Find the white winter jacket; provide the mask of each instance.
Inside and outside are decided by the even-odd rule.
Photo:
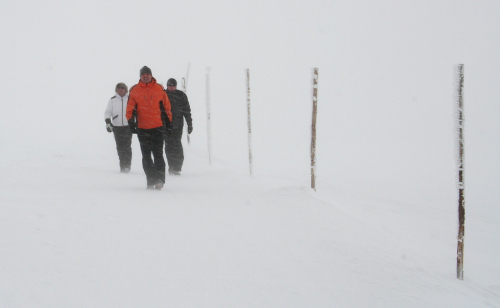
[[[126,109],[129,96],[128,93],[122,97],[117,93],[109,101],[106,109],[104,115],[104,119],[111,119],[113,126],[129,126],[126,117]]]

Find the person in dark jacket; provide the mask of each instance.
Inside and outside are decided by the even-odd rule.
[[[152,77],[151,69],[145,66],[140,71],[140,78],[139,83],[130,89],[129,98],[126,111],[126,117],[132,132],[137,133],[141,148],[143,168],[145,172],[147,180],[147,188],[159,190],[163,188],[165,181],[165,163],[163,155],[163,146],[165,134],[169,134],[171,130],[171,123],[172,117],[169,99],[164,90],[163,86],[157,83],[155,78]]]
[[[106,124],[106,128],[109,133],[113,132],[114,134],[121,172],[126,173],[130,172],[132,153],[131,145],[132,139],[132,134],[129,128],[127,118],[125,117],[128,98],[128,87],[123,83],[118,83],[115,88],[116,95],[115,95],[109,100],[104,116]]]
[[[181,141],[183,132],[184,118],[186,121],[188,130],[188,134],[191,134],[193,129],[190,105],[186,94],[182,91],[177,89],[177,82],[174,78],[170,78],[167,82],[167,88],[166,92],[170,100],[172,115],[172,130],[171,134],[165,136],[165,151],[169,167],[168,170],[170,175],[180,175],[183,164],[184,158],[182,142]]]

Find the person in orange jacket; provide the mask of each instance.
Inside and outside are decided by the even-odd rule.
[[[152,189],[161,190],[165,182],[165,162],[163,155],[164,135],[171,133],[172,128],[171,124],[172,118],[171,107],[169,99],[164,90],[163,86],[157,83],[149,67],[145,66],[140,70],[140,78],[139,83],[130,88],[126,112],[126,117],[132,132],[137,134],[139,141],[143,158],[142,159],[143,168],[145,172],[147,180],[147,188]]]

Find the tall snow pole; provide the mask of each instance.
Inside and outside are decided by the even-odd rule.
[[[318,79],[318,68],[313,68],[313,77],[312,108],[312,115],[311,138],[311,188],[316,190],[316,183],[315,185],[316,179],[315,171],[316,165],[316,131],[317,109],[317,101]]]
[[[191,62],[188,63],[188,64],[186,76],[184,80],[183,89],[184,87],[184,91],[186,94],[187,90],[187,84],[189,76],[190,68],[190,66]]]
[[[457,103],[456,107],[458,140],[458,185],[459,190],[458,207],[458,220],[459,224],[458,233],[457,256],[457,278],[463,281],[463,267],[464,245],[464,234],[465,212],[464,182],[464,132],[463,97],[464,71],[464,64],[459,64],[456,68],[456,77],[458,82],[457,95]]]
[[[249,168],[250,174],[251,176],[253,172],[252,161],[252,155],[251,124],[251,119],[250,98],[250,82],[249,69],[246,69],[246,73],[247,93],[247,115],[248,135],[248,139],[249,159]]]
[[[210,74],[211,68],[207,66],[206,72],[207,70],[206,77],[206,102],[207,122],[207,137],[208,149],[209,163],[211,166],[212,160],[212,156],[211,135],[211,118],[210,97]]]
[[[187,83],[189,75],[191,61],[190,63],[189,61],[187,69],[186,77],[182,79],[182,85],[184,93],[188,94],[187,93]],[[188,144],[189,146],[190,144],[190,136],[187,132],[187,125],[186,127],[186,133]]]

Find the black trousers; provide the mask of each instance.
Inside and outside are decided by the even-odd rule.
[[[132,134],[128,126],[114,126],[113,131],[116,143],[116,147],[119,158],[120,166],[121,169],[126,168],[131,168],[132,150],[131,146],[132,138]]]
[[[176,171],[180,172],[181,171],[184,159],[182,142],[181,142],[183,131],[183,126],[174,128],[171,134],[165,138],[165,151],[169,167],[169,171]]]
[[[165,131],[163,127],[161,127],[150,129],[137,129],[138,133],[137,133],[140,144],[142,155],[142,160],[143,168],[145,172],[148,186],[154,185],[159,180],[165,183],[165,161],[163,157],[163,147]]]

